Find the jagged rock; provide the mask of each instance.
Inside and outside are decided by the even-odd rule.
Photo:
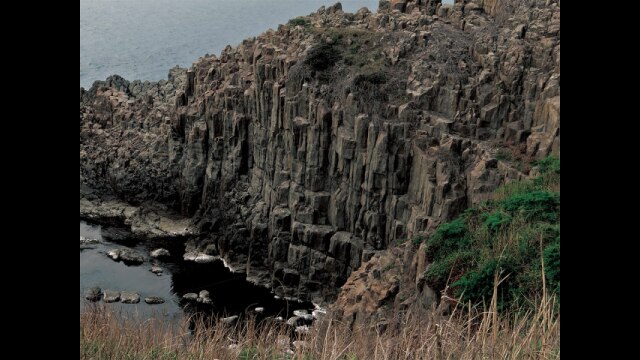
[[[85,299],[86,299],[93,302],[99,301],[102,295],[102,291],[101,288],[97,287],[91,287],[85,291]]]
[[[157,258],[166,257],[170,256],[170,252],[168,250],[161,248],[151,251],[150,256],[153,258]]]
[[[120,299],[121,303],[130,304],[136,304],[140,302],[140,296],[139,294],[134,292],[122,291],[120,294]]]
[[[156,296],[153,296],[149,297],[145,297],[144,302],[151,305],[156,304],[161,304],[165,302],[165,300],[161,297]]]
[[[423,288],[418,301],[426,305],[432,297],[421,279],[412,255],[389,255],[393,245],[430,232],[471,205],[485,201],[496,187],[513,178],[525,178],[531,161],[560,152],[560,4],[555,1],[522,1],[505,4],[494,1],[463,1],[449,7],[436,0],[381,0],[378,11],[346,15],[339,6],[326,7],[304,18],[313,29],[329,28],[339,36],[311,33],[298,26],[283,26],[223,50],[220,56],[203,56],[188,69],[172,68],[165,84],[151,83],[144,90],[141,84],[113,76],[80,94],[80,135],[81,214],[88,216],[113,218],[131,224],[133,234],[156,236],[194,236],[183,259],[204,263],[223,258],[226,265],[246,274],[285,298],[338,302],[346,314],[373,314],[381,299],[392,301],[405,284]],[[495,147],[509,148],[519,155],[516,161],[496,161]],[[385,272],[377,256],[398,258],[402,266]],[[403,279],[397,290],[389,272]],[[371,74],[361,73],[362,66],[377,70]],[[371,263],[376,269],[358,271]],[[328,67],[316,72],[315,65]]]
[[[117,302],[120,301],[120,292],[116,291],[108,290],[104,290],[103,297],[103,301],[107,303]]]

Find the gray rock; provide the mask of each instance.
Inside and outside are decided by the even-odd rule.
[[[144,263],[144,258],[141,254],[134,250],[126,248],[121,248],[119,249],[115,249],[108,252],[107,255],[116,261],[122,261],[126,264],[134,264],[136,265]]]
[[[163,273],[163,269],[161,267],[157,266],[152,266],[150,270],[153,273],[159,276],[160,275]]]
[[[384,97],[358,88],[370,81],[345,67],[346,74],[329,82],[308,81],[304,64],[313,59],[308,35],[297,31],[273,31],[223,51],[220,57],[201,57],[188,69],[172,69],[166,82],[143,85],[113,77],[80,94],[80,175],[83,188],[94,189],[91,197],[81,195],[81,214],[127,221],[133,234],[188,235],[194,226],[202,236],[193,240],[185,259],[201,262],[215,261],[210,254],[225,254],[231,267],[243,269],[258,258],[260,266],[251,266],[251,277],[262,279],[283,297],[295,294],[304,299],[338,300],[341,308],[364,315],[382,299],[357,295],[359,285],[340,291],[339,286],[349,282],[351,274],[399,241],[430,233],[440,224],[454,217],[468,206],[486,200],[498,185],[527,176],[528,161],[560,153],[560,7],[557,1],[509,1],[502,7],[495,1],[456,1],[455,6],[441,6],[440,1],[384,0],[376,12],[362,11],[348,17],[332,7],[306,17],[310,24],[367,32],[373,43],[360,48],[382,54],[383,71],[392,74],[384,84],[372,84]],[[490,161],[497,147],[518,150],[524,162]],[[415,266],[410,269],[411,256],[406,257],[403,284],[416,283]],[[114,189],[137,207],[108,200]],[[384,272],[366,273],[372,281],[386,281]],[[349,35],[344,40],[356,51],[361,40]],[[186,217],[169,216],[168,203],[180,210]],[[368,54],[358,50],[356,58],[368,59]]]
[[[165,300],[161,297],[153,296],[149,296],[151,297],[145,297],[144,302],[151,305],[156,304],[161,304],[165,302]]]
[[[86,238],[82,236],[80,236],[80,248],[81,250],[85,249],[89,249],[94,248],[94,244],[95,245],[101,242],[100,241],[96,239],[90,238]]]
[[[290,317],[287,321],[287,324],[291,326],[298,326],[300,322],[300,317],[296,316],[292,316],[294,317]]]
[[[138,293],[134,292],[122,291],[120,294],[120,299],[121,303],[130,304],[136,304],[140,302],[140,296]]]
[[[206,290],[201,290],[199,293],[199,298],[209,298],[210,296],[210,292]]]
[[[120,258],[120,249],[113,249],[115,250],[110,250],[107,254],[107,256],[116,261],[118,261]]]
[[[108,290],[104,290],[103,299],[104,302],[109,303],[114,302],[118,302],[120,299],[120,292],[116,291]]]
[[[95,302],[100,300],[102,295],[102,291],[100,287],[92,287],[88,289],[87,289],[85,293],[85,299],[89,300],[90,301]]]
[[[187,293],[183,295],[183,299],[190,301],[195,301],[199,298],[198,294],[194,293]]]
[[[215,256],[213,256],[201,253],[196,256],[194,260],[197,263],[211,263],[217,259]]]
[[[198,255],[196,252],[187,252],[183,255],[183,259],[186,261],[195,261],[195,260]]]
[[[170,252],[167,250],[163,248],[161,248],[151,251],[150,256],[154,258],[170,257]]]
[[[326,310],[318,309],[314,310],[313,309],[312,314],[313,318],[318,319],[326,315]]]
[[[256,307],[254,310],[254,312],[259,313],[263,313],[264,311],[264,307]]]
[[[294,310],[293,313],[296,316],[301,317],[308,314],[308,311],[303,309],[299,310]]]

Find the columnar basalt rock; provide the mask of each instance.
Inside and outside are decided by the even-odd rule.
[[[219,57],[209,56],[198,59],[189,69],[172,68],[167,82],[129,82],[115,75],[80,93],[80,162],[81,202],[95,202],[112,195],[136,207],[151,202],[163,203],[191,219],[200,236],[186,243],[191,252],[222,256],[234,270],[245,272],[250,280],[273,288],[277,294],[325,303],[336,299],[340,287],[360,265],[399,241],[427,233],[471,204],[484,200],[493,189],[506,181],[526,177],[530,161],[552,154],[559,155],[560,127],[560,64],[559,1],[515,0],[458,1],[451,7],[434,0],[381,1],[377,13],[362,9],[355,14],[344,13],[339,5],[324,8],[304,18],[304,25],[286,24],[223,50]],[[518,155],[510,160],[496,158],[498,149],[507,149]]]

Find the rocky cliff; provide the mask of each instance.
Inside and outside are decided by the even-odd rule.
[[[528,176],[531,160],[560,152],[560,1],[516,0],[457,1],[452,7],[435,0],[381,1],[377,13],[363,8],[354,14],[344,13],[338,3],[223,50],[220,56],[201,57],[188,69],[172,68],[168,80],[155,83],[125,80],[115,75],[80,92],[80,166],[81,202],[97,205],[114,197],[136,207],[158,202],[190,218],[197,236],[187,244],[188,250],[220,255],[252,281],[273,288],[276,294],[327,303],[336,299],[339,289],[362,263],[390,256],[385,249],[414,236],[428,234],[435,226],[485,198],[498,184]],[[425,260],[405,255],[406,274],[419,274]]]

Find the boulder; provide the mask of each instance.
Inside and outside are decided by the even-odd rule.
[[[140,302],[140,296],[137,292],[133,292],[124,291],[120,293],[120,299],[121,303],[130,304],[136,304]]]
[[[89,300],[90,301],[95,302],[100,300],[102,295],[102,291],[100,287],[92,287],[88,289],[87,289],[85,293],[85,299]]]
[[[161,297],[155,296],[151,296],[149,297],[145,297],[144,302],[151,305],[156,304],[161,304],[165,302],[165,300]]]
[[[163,248],[158,248],[158,249],[151,251],[150,254],[151,257],[156,258],[168,257],[170,256],[170,252],[167,250]]]
[[[189,301],[195,301],[199,298],[198,294],[194,293],[185,293],[182,298]]]
[[[105,303],[109,303],[116,302],[120,301],[120,292],[111,290],[104,290],[103,296],[103,300]]]
[[[144,263],[144,257],[138,252],[134,250],[126,248],[117,249],[111,250],[106,254],[115,261],[122,261],[126,264],[131,265],[136,265]]]

